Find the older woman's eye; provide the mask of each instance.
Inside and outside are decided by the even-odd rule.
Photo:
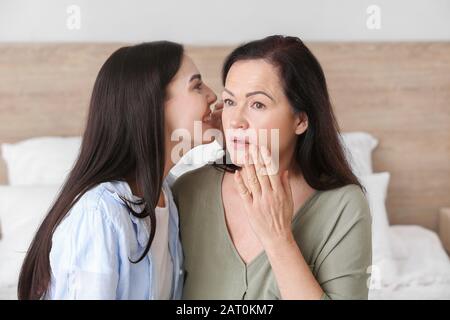
[[[233,104],[234,104],[232,100],[228,99],[224,99],[223,102],[225,106],[233,106]]]
[[[252,106],[254,108],[260,110],[265,108],[265,105],[259,102],[255,102]]]

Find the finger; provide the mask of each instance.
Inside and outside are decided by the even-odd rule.
[[[202,118],[202,121],[209,124],[213,127],[219,129],[221,128],[221,120],[223,108],[223,102],[219,101],[216,105],[212,105],[212,103],[209,107],[210,111],[207,115]]]
[[[258,148],[255,145],[251,144],[250,147],[250,154],[253,160],[254,165],[255,163],[255,168],[257,177],[262,189],[262,191],[266,190],[267,191],[272,190],[271,186],[263,160]]]
[[[279,175],[279,171],[275,164],[275,163],[271,156],[270,152],[266,146],[262,145],[260,149],[261,150],[261,154],[264,161],[265,170],[267,171],[268,176],[272,189],[276,191],[281,190],[283,190],[283,186]]]
[[[252,197],[243,180],[241,175],[237,169],[234,174],[234,179],[237,185],[239,193],[242,199],[249,204],[252,202]]]
[[[246,175],[247,179],[248,186],[253,197],[261,194],[261,187],[259,182],[255,171],[255,167],[253,163],[251,163],[249,153],[245,150],[245,157],[244,171]]]

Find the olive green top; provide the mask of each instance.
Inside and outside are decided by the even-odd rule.
[[[173,194],[179,210],[181,238],[185,257],[185,281],[182,299],[280,299],[281,296],[267,256],[264,251],[247,265],[243,262],[232,241],[227,228],[222,199],[222,182],[224,171],[209,165],[187,173],[179,178],[173,186]],[[303,205],[293,218],[292,225],[293,234],[303,256],[324,292],[321,299],[368,299],[368,268],[371,264],[371,216],[366,198],[362,190],[357,185],[348,185],[343,187],[326,191],[316,191]]]

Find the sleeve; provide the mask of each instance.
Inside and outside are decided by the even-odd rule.
[[[173,173],[169,172],[166,178],[167,183],[170,189],[171,188],[172,188],[177,179],[177,175],[176,177]]]
[[[112,223],[100,209],[76,212],[76,218],[72,218],[70,222],[64,227],[53,242],[51,260],[54,285],[52,299],[115,299],[119,277],[119,246],[118,235]]]
[[[326,243],[324,252],[321,259],[317,278],[324,292],[321,299],[325,300],[332,299],[367,299],[369,287],[369,269],[372,259],[371,234],[371,217],[368,204],[363,192],[359,190],[355,197],[350,198],[343,207],[342,211],[330,236]]]

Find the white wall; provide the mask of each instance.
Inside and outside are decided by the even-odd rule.
[[[0,42],[57,41],[117,41],[134,42],[164,39],[178,41],[187,44],[232,44],[276,33],[295,35],[305,40],[326,41],[355,41],[450,40],[450,0],[273,0],[269,1],[255,0],[191,0],[185,1],[161,0],[0,0]],[[381,10],[381,28],[373,30],[367,29],[366,22],[369,16],[366,10],[372,4],[378,5]],[[80,9],[80,29],[71,30],[66,26],[69,15],[66,11],[70,5],[77,5]]]

